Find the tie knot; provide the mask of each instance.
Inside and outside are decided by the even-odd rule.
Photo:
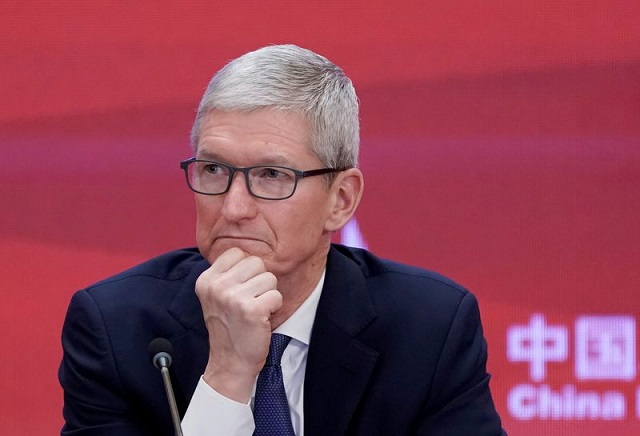
[[[286,347],[291,339],[291,337],[282,334],[274,333],[271,335],[271,339],[269,351],[266,361],[265,366],[279,366],[284,351]]]

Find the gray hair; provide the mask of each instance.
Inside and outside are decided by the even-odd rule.
[[[200,103],[191,134],[192,149],[197,149],[202,119],[212,110],[235,111],[251,111],[263,108],[271,108],[303,114],[309,122],[311,133],[310,148],[328,168],[347,168],[357,166],[359,142],[359,129],[358,100],[352,83],[340,68],[325,58],[309,50],[292,45],[272,45],[250,52],[230,62],[213,76]]]

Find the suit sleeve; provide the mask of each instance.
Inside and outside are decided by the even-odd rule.
[[[92,297],[85,290],[74,294],[68,309],[62,332],[63,357],[59,370],[59,380],[64,392],[64,401],[63,414],[65,422],[60,435],[121,435],[134,436],[148,434],[140,424],[135,421],[134,415],[128,408],[120,381],[109,338],[99,309]]]
[[[490,375],[486,372],[487,347],[482,328],[477,300],[471,293],[467,293],[461,300],[452,322],[438,362],[427,406],[429,410],[419,425],[417,434],[430,436],[463,435],[491,436],[505,434],[501,427],[501,422],[494,405],[489,387]]]

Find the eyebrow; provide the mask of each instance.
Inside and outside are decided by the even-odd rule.
[[[201,159],[217,161],[222,161],[219,156],[215,153],[211,152],[207,150],[198,150],[196,153],[196,158]]]
[[[246,166],[256,166],[266,165],[290,167],[294,167],[295,164],[280,154],[274,154],[265,156],[259,161]],[[214,152],[209,150],[203,150],[200,152],[199,150],[196,154],[196,159],[211,160],[217,162],[228,164],[232,164],[225,159],[221,158],[221,156]]]

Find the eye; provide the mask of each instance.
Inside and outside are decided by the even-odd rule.
[[[218,164],[214,163],[208,163],[203,166],[203,173],[209,174],[216,175],[220,174],[224,172],[224,167]]]
[[[274,168],[269,168],[265,169],[265,176],[268,178],[279,178],[285,176],[285,173]]]
[[[290,174],[283,169],[272,167],[262,167],[256,169],[257,174],[256,174],[259,178],[272,180],[285,179],[290,178]]]

